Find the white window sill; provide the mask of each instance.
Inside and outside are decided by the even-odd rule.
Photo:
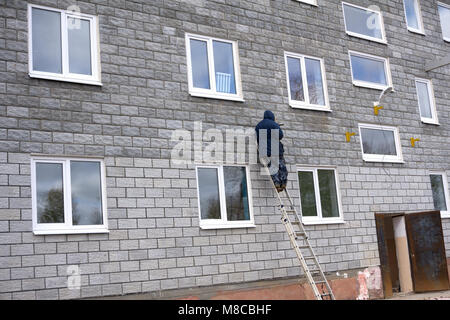
[[[421,121],[422,123],[432,125],[440,126],[440,123],[434,120],[429,119],[425,118],[422,118]]]
[[[410,28],[408,26],[408,31],[414,33],[425,36],[426,34],[425,35],[424,31]]]
[[[387,45],[388,44],[386,40],[384,39],[375,38],[367,36],[366,36],[356,33],[350,31],[346,31],[347,35],[349,35],[349,36],[362,39],[379,43]]]
[[[315,111],[332,112],[332,111],[328,106],[310,105],[293,102],[290,102],[289,104],[292,108],[299,109],[311,110]]]
[[[367,162],[371,162],[388,163],[399,163],[401,164],[406,163],[402,160],[404,159],[391,159],[375,158],[371,158],[363,157],[363,161]]]
[[[216,222],[218,223],[200,223],[200,228],[203,229],[207,230],[214,229],[227,229],[246,228],[254,228],[256,227],[254,223],[252,222],[241,222],[233,223],[227,222],[229,223]]]
[[[208,98],[215,99],[224,100],[241,102],[245,102],[245,101],[242,96],[236,95],[219,94],[213,93],[209,93],[190,91],[192,92],[189,92],[190,95],[196,97]]]
[[[380,90],[384,90],[390,86],[391,85],[384,85],[372,83],[360,81],[354,80],[353,83],[354,86],[367,88],[372,89]]]
[[[338,224],[345,224],[346,222],[342,219],[327,218],[317,219],[306,219],[304,216],[302,219],[302,223],[305,225],[319,225]]]
[[[84,84],[91,85],[102,86],[102,82],[97,80],[82,79],[76,78],[71,78],[58,75],[46,74],[45,74],[30,72],[29,75],[31,78],[35,78],[49,80],[61,81],[68,82]]]
[[[444,219],[450,219],[450,212],[446,211],[445,212],[441,211],[441,218]]]
[[[54,235],[75,234],[90,234],[97,233],[95,234],[102,233],[109,233],[109,230],[105,228],[92,228],[86,229],[88,228],[78,229],[63,229],[43,230],[33,230],[34,235]]]
[[[443,39],[445,42],[449,42],[450,44],[450,38],[444,38]]]

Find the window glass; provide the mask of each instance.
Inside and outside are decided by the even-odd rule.
[[[288,70],[291,100],[305,101],[303,85],[301,66],[301,62],[300,59],[289,57],[287,57]]]
[[[214,63],[215,72],[216,90],[217,92],[228,93],[236,94],[235,79],[233,57],[233,50],[232,45],[233,44],[219,41],[213,41]]]
[[[450,7],[447,7],[442,5],[438,5],[438,9],[440,17],[441,26],[443,37],[445,40],[450,41]]]
[[[96,225],[103,224],[102,201],[101,178],[100,163],[89,161],[71,161],[71,181],[72,203],[72,217],[73,225]]]
[[[317,216],[316,195],[315,196],[314,179],[313,172],[307,171],[299,171],[298,173],[300,192],[302,216]]]
[[[208,63],[207,42],[193,39],[190,39],[191,56],[192,72],[193,82],[193,86],[197,88],[210,89],[209,68]]]
[[[354,80],[372,83],[384,85],[388,85],[386,74],[384,61],[378,60],[372,58],[364,57],[356,55],[351,55],[351,62],[353,77]]]
[[[416,85],[418,97],[420,112],[422,117],[427,118],[433,118],[432,111],[431,102],[431,98],[429,94],[429,88],[427,83],[419,81],[416,81]]]
[[[61,18],[59,12],[52,11],[35,8],[32,8],[32,46],[33,70],[38,71],[57,73],[62,73],[62,58],[61,35]]]
[[[335,174],[334,170],[322,170],[318,169],[318,176],[320,193],[322,216],[324,218],[339,217],[339,211],[337,191],[336,187]]]
[[[324,88],[323,87],[322,77],[321,64],[320,60],[305,58],[305,64],[306,74],[308,86],[308,92],[309,96],[310,104],[320,105],[324,106],[325,104]]]
[[[405,13],[406,15],[407,26],[413,29],[420,30],[421,28],[419,21],[419,17],[418,6],[417,0],[404,0]]]
[[[69,63],[69,72],[72,73],[90,75],[92,74],[91,69],[91,50],[90,27],[90,20],[79,19],[68,17],[68,29]]]
[[[189,93],[193,96],[238,101],[243,101],[242,90],[240,82],[239,67],[239,58],[237,52],[237,44],[236,42],[186,34],[186,38],[189,42],[187,55],[191,57],[188,64],[189,72]]]
[[[383,38],[381,27],[382,26],[380,14],[375,12],[352,6],[345,4],[343,5],[345,18],[346,27],[347,31],[359,34],[365,36],[375,38],[382,40]]]
[[[432,191],[435,210],[446,211],[447,211],[447,208],[445,192],[443,177],[442,175],[438,175],[432,174],[430,176]]]
[[[219,190],[218,173],[216,168],[198,168],[198,184],[200,201],[201,217],[203,219],[221,219],[221,212]]]
[[[230,166],[223,168],[224,174],[225,191],[226,199],[227,217],[228,221],[245,220],[250,220],[248,197],[247,182],[246,175],[246,171],[245,167]]]
[[[63,165],[58,163],[36,163],[36,194],[37,216],[37,223],[64,223],[64,201],[63,178]]]
[[[361,128],[361,136],[363,147],[363,151],[365,154],[388,155],[397,155],[394,132],[390,130],[371,129],[367,128]]]

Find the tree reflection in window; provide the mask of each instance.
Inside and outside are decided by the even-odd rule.
[[[37,211],[38,223],[64,223],[64,203],[63,180],[63,165],[59,163],[36,163],[36,179],[37,201]]]

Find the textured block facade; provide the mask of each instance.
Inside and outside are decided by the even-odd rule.
[[[198,201],[195,165],[173,165],[169,160],[174,143],[170,138],[175,129],[193,130],[195,121],[202,121],[203,129],[252,128],[261,120],[264,110],[271,109],[284,125],[286,158],[289,168],[289,188],[298,203],[299,190],[296,165],[335,166],[338,172],[344,224],[310,225],[307,229],[320,261],[326,272],[363,268],[379,264],[374,212],[430,210],[434,209],[429,174],[430,169],[450,173],[450,65],[425,73],[423,64],[448,53],[450,44],[443,41],[436,1],[420,1],[426,35],[407,31],[402,1],[357,1],[362,6],[377,5],[383,13],[387,45],[347,36],[339,0],[318,0],[318,7],[291,0],[163,0],[141,1],[107,0],[76,1],[82,12],[98,16],[99,26],[102,86],[30,78],[28,74],[27,1],[8,0],[0,5],[0,299],[62,299],[126,294],[291,277],[298,275],[300,270],[276,208],[277,203],[267,177],[260,177],[258,165],[250,165],[255,228],[204,230],[199,227]],[[32,233],[30,158],[32,154],[103,157],[106,169],[108,234],[36,235]],[[237,41],[244,102],[192,97],[188,93],[185,32]],[[284,56],[285,51],[324,58],[331,112],[294,109],[289,106]],[[378,117],[374,115],[372,106],[380,94],[379,90],[356,87],[352,83],[348,49],[389,58],[395,92],[385,97],[384,108]],[[345,132],[358,132],[358,123],[373,123],[399,127],[404,163],[368,163],[363,161],[358,134],[346,143]],[[421,123],[414,77],[432,79],[440,126]],[[67,267],[78,265],[81,273],[81,290],[67,289]],[[35,4],[64,9],[74,3],[69,1],[31,1]],[[442,219],[445,241],[450,256],[450,219]],[[410,143],[410,137],[421,139],[414,148]]]

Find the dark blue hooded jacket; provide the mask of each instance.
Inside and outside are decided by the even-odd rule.
[[[283,132],[280,127],[275,121],[275,117],[273,113],[269,110],[267,110],[264,114],[264,120],[258,123],[255,129],[257,137],[257,141],[259,145],[259,130],[264,129],[268,130],[267,131],[267,156],[271,157],[271,130],[279,130],[279,154],[281,157],[284,153],[284,149],[281,140],[283,137]]]

